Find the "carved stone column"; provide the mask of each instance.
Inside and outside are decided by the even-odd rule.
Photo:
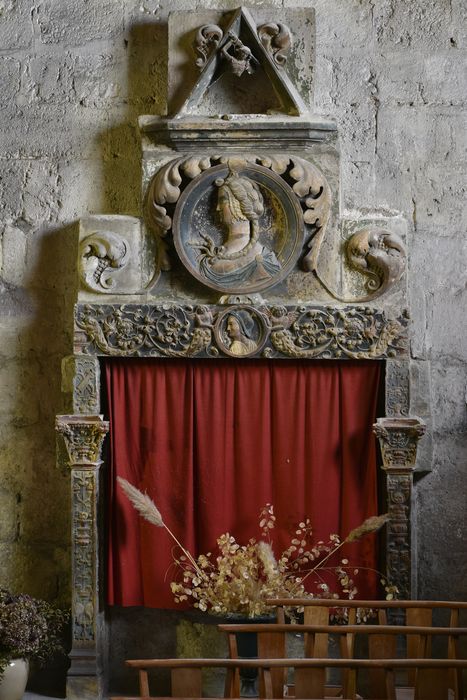
[[[68,455],[71,472],[72,519],[72,634],[71,666],[67,677],[67,699],[94,700],[103,696],[102,669],[102,651],[104,647],[100,579],[100,554],[98,521],[99,487],[99,469],[102,462],[100,458],[104,438],[110,426],[98,415],[61,415],[56,418],[56,430],[63,435]]]
[[[386,569],[389,580],[398,587],[400,599],[408,599],[412,598],[411,565],[411,524],[413,472],[415,468],[418,441],[425,431],[425,424],[417,418],[393,417],[378,418],[373,430],[379,440],[383,461],[382,468],[386,473],[386,480],[388,511],[390,515],[386,537]]]

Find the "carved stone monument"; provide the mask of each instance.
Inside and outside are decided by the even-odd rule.
[[[99,357],[235,358],[367,359],[385,360],[385,397],[387,417],[375,429],[381,441],[391,523],[387,540],[387,573],[398,581],[405,596],[411,594],[410,493],[420,423],[410,416],[410,374],[408,346],[406,227],[403,218],[377,212],[347,218],[340,213],[340,157],[335,123],[312,114],[314,15],[312,10],[283,8],[280,15],[265,8],[250,11],[242,7],[234,11],[213,10],[171,14],[169,21],[169,116],[141,116],[139,123],[142,145],[142,184],[144,204],[141,219],[122,216],[91,216],[80,221],[78,270],[80,286],[75,312],[74,355],[63,362],[63,385],[72,415],[59,417],[57,425],[68,447],[72,474],[73,520],[73,649],[67,697],[84,699],[101,697],[103,690],[101,655],[105,636],[99,578],[102,550],[98,515],[100,507],[98,480],[100,447],[108,425],[100,419]],[[400,461],[394,443],[408,436],[410,458]]]

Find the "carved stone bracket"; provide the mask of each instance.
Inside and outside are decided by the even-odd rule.
[[[100,631],[99,610],[99,554],[97,517],[99,498],[99,469],[101,462],[100,457],[104,438],[109,428],[108,422],[103,421],[101,416],[57,415],[56,429],[63,436],[68,454],[71,471],[72,517],[72,635],[71,667],[67,678],[72,688],[66,697],[75,697],[77,693],[83,693],[82,682],[89,690],[89,684],[97,689],[99,682],[96,674],[100,665],[97,661],[97,644]]]
[[[382,468],[386,473],[386,482],[388,510],[390,516],[386,537],[386,565],[388,579],[399,588],[399,598],[406,599],[412,597],[411,567],[411,508],[413,473],[415,466],[418,441],[425,431],[425,425],[417,418],[379,418],[374,426],[374,432],[379,441],[383,462]]]
[[[234,317],[236,311],[242,310],[243,335],[254,343],[245,343],[249,348],[248,357],[347,359],[380,359],[388,357],[403,357],[407,355],[406,330],[408,317],[404,314],[396,319],[387,318],[384,312],[368,308],[347,307],[340,309],[315,306],[277,306],[264,304],[253,308],[246,304],[227,306],[183,306],[174,304],[152,305],[85,305],[76,305],[75,324],[76,351],[87,354],[117,356],[195,357],[227,357],[232,354],[230,348],[234,333],[231,322],[228,329],[228,309]]]
[[[346,252],[347,260],[350,266],[368,277],[366,285],[368,292],[367,297],[354,301],[366,301],[380,296],[400,279],[405,269],[406,253],[404,245],[400,237],[393,232],[373,227],[360,230],[351,236],[346,245]]]
[[[122,236],[118,236],[109,231],[101,231],[88,236],[80,242],[79,263],[79,271],[82,283],[91,291],[100,292],[112,291],[115,281],[112,276],[111,271],[125,267],[129,258],[129,244]]]

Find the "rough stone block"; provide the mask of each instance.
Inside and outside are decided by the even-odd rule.
[[[433,363],[432,368],[433,400],[433,422],[434,428],[437,432],[445,434],[460,432],[467,432],[467,406],[465,401],[467,380],[466,365],[462,364],[453,365],[438,361]]]
[[[0,365],[0,384],[2,388],[0,402],[0,421],[12,421],[16,426],[27,426],[35,423],[39,420],[40,404],[39,397],[32,395],[31,388],[34,384],[37,371],[37,364],[32,361],[27,365],[14,360],[4,360]]]
[[[18,286],[24,284],[25,280],[26,235],[21,229],[7,225],[3,233],[2,240],[2,261],[1,272],[3,280],[8,283]]]
[[[39,28],[41,40],[44,44],[61,44],[69,46],[77,46],[101,39],[106,40],[119,35],[123,29],[123,18],[122,5],[112,0],[102,0],[98,3],[81,0],[62,0],[59,4],[51,0],[47,0],[38,7],[37,22]]]
[[[424,166],[420,163],[417,179],[423,178],[424,184],[423,190],[414,191],[412,196],[416,210],[416,226],[423,231],[433,231],[436,236],[465,236],[465,223],[467,219],[467,184],[465,174],[465,168],[461,165],[455,166],[439,167],[429,164]]]
[[[369,3],[363,3],[354,1],[348,2],[335,2],[331,10],[328,0],[283,0],[284,7],[309,7],[314,8],[317,18],[317,33],[320,52],[326,53],[332,51],[333,55],[338,55],[342,49],[353,48],[367,48],[371,35],[371,7]],[[352,27],[351,33],[348,28]]]
[[[30,4],[19,0],[2,0],[0,3],[0,45],[3,51],[10,50],[23,49],[31,45],[33,38],[33,20],[36,10],[30,7]]]
[[[0,159],[25,158],[37,159],[48,158],[54,161],[63,158],[81,157],[88,158],[96,157],[106,135],[107,115],[102,109],[86,108],[70,104],[66,110],[63,105],[45,104],[34,104],[26,110],[5,116],[0,134]]]
[[[0,544],[0,561],[8,562],[8,566],[2,569],[2,586],[14,591],[26,592],[34,597],[41,598],[64,605],[69,605],[70,568],[69,555],[66,547],[54,547],[37,541],[31,544],[17,543]]]
[[[428,354],[435,358],[449,357],[460,360],[467,357],[467,336],[465,332],[465,307],[467,296],[467,276],[465,264],[467,253],[467,239],[457,236],[441,238],[420,233],[413,237],[410,267],[412,273],[411,292],[411,307],[414,311],[414,326],[416,330],[415,343],[412,352],[417,351],[417,356],[423,357],[421,347],[426,346]]]
[[[22,192],[25,182],[28,165],[27,161],[19,161],[7,158],[2,158],[0,154],[0,210],[3,224],[16,221],[21,216],[22,210]],[[0,143],[1,141],[1,132],[0,134]]]
[[[2,490],[0,490],[0,542],[5,542],[13,540],[15,538],[17,530],[17,496],[13,493]]]
[[[411,398],[410,396],[410,415],[414,415],[423,418],[431,415],[432,390],[431,387],[431,365],[429,361],[412,360],[410,364]]]
[[[402,3],[397,0],[382,0],[373,6],[373,28],[376,43],[381,51],[396,47],[403,47],[431,49],[442,46],[448,48],[453,27],[451,21],[450,0],[413,0],[409,3]]]
[[[8,109],[15,110],[15,102],[16,96],[19,90],[20,82],[20,62],[8,56],[0,56],[0,93],[2,97],[0,101],[0,114]],[[1,5],[0,8],[0,28],[2,19],[1,14]]]
[[[61,184],[58,172],[58,165],[47,160],[31,160],[25,173],[25,179],[21,194],[22,202],[22,218],[27,222],[32,224],[39,221],[41,225],[58,219],[60,204]]]
[[[444,169],[447,162],[460,164],[464,161],[467,145],[464,135],[465,123],[465,114],[459,109],[426,106],[422,108],[399,106],[381,106],[378,113],[378,135],[377,142],[378,154],[389,162],[396,163],[402,169],[418,167],[425,169],[427,165]]]

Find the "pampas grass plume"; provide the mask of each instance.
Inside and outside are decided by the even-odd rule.
[[[348,543],[357,541],[367,534],[378,531],[389,519],[389,514],[387,513],[382,515],[369,517],[359,526],[349,533],[345,540]]]
[[[165,526],[160,513],[154,503],[148,495],[140,491],[134,486],[126,480],[120,477],[116,477],[122,489],[132,504],[142,517],[151,523],[159,527],[163,527]]]

